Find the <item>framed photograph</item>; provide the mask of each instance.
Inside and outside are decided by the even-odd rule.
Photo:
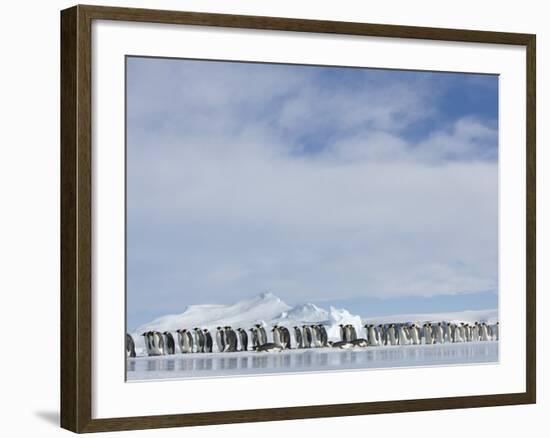
[[[535,275],[535,35],[467,30],[88,6],[76,6],[61,12],[61,426],[77,433],[535,403],[536,362]]]

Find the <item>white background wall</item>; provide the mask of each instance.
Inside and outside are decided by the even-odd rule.
[[[0,18],[0,114],[0,199],[2,203],[0,218],[0,326],[2,330],[0,369],[1,428],[3,436],[56,436],[70,434],[58,428],[59,382],[59,92],[59,10],[74,5],[71,1],[52,0],[48,1],[3,2]],[[538,405],[327,419],[294,421],[108,434],[115,436],[179,436],[194,437],[259,435],[269,437],[310,435],[335,436],[348,434],[421,437],[425,433],[443,435],[447,438],[470,436],[480,437],[543,436],[542,427],[549,424],[543,413],[549,413],[548,384],[542,371],[549,354],[542,347],[548,329],[541,317],[550,310],[544,296],[546,279],[544,271],[550,267],[544,256],[550,238],[542,226],[550,215],[547,199],[550,180],[543,175],[543,168],[550,169],[550,156],[542,147],[548,140],[548,129],[542,122],[549,117],[550,92],[545,80],[550,77],[550,66],[547,58],[550,30],[544,1],[463,0],[458,2],[418,0],[412,1],[403,0],[382,2],[281,0],[275,1],[213,0],[165,1],[112,0],[107,2],[88,1],[95,4],[324,19],[537,33],[538,123],[538,329],[538,374]],[[29,351],[27,339],[35,337],[34,351]]]

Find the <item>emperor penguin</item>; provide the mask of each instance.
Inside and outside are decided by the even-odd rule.
[[[213,349],[213,340],[211,334],[207,328],[206,328],[203,330],[205,342],[205,352],[210,353],[212,353]]]
[[[358,338],[354,340],[350,343],[355,347],[367,347],[369,344],[367,340],[367,339],[362,338]]]
[[[290,333],[287,327],[283,326],[280,326],[279,329],[280,329],[283,345],[285,349],[290,349],[291,347],[291,342]]]
[[[219,325],[216,330],[216,342],[219,353],[225,351],[225,345],[226,347],[225,339],[225,335],[224,330]]]
[[[420,331],[418,325],[414,323],[412,323],[409,328],[410,337],[410,341],[411,341],[413,345],[418,345],[421,343],[420,336]]]
[[[344,341],[339,341],[335,342],[329,342],[329,345],[334,348],[347,349],[353,348],[354,346],[354,344],[350,342]]]
[[[293,327],[294,331],[294,339],[295,337],[296,348],[300,349],[304,348],[303,343],[302,337],[302,333],[299,327],[298,326],[295,326]]]
[[[483,341],[488,341],[489,339],[489,333],[487,324],[484,321],[481,325],[480,340]]]
[[[374,324],[366,324],[366,326],[365,324],[366,332],[367,338],[366,336],[368,346],[379,346],[380,344],[380,339],[375,327]]]
[[[150,336],[150,332],[145,332],[140,335],[144,337],[144,340],[147,354],[148,356],[152,356],[153,355],[152,350],[151,340]]]
[[[347,325],[349,332],[349,340],[352,341],[356,340],[357,339],[357,335],[355,327],[351,324],[349,324]]]
[[[407,326],[404,324],[400,324],[399,328],[398,329],[398,333],[399,345],[409,345],[410,343],[410,339]]]
[[[205,349],[205,339],[204,334],[200,328],[196,327],[194,328],[195,340],[196,352],[203,353],[204,353]]]
[[[492,327],[492,337],[494,341],[498,341],[499,339],[499,322],[497,321]]]
[[[303,337],[304,347],[309,349],[312,345],[313,340],[312,336],[312,332],[310,327],[306,325],[302,325],[303,331]]]
[[[256,327],[253,327],[249,329],[251,337],[251,341],[252,347],[253,350],[257,350],[257,349],[260,345],[259,340],[258,331]]]
[[[256,327],[258,328],[258,332],[260,345],[266,344],[267,342],[267,334],[264,326],[259,324],[257,324]]]
[[[273,343],[265,343],[258,347],[257,352],[281,352],[283,349],[280,345]]]
[[[453,343],[457,342],[457,332],[455,324],[451,322],[447,323],[447,334],[449,341],[449,342]]]
[[[457,341],[462,343],[465,342],[466,342],[466,330],[464,324],[465,323],[460,323],[456,325]]]
[[[444,322],[443,325],[443,338],[445,342],[449,342],[449,343],[453,342],[453,339],[451,331],[451,323],[449,322]]]
[[[285,337],[284,329],[282,326],[276,325],[275,328],[276,326],[279,336],[280,344],[284,350],[286,348],[286,344]]]
[[[427,344],[433,344],[434,342],[434,337],[433,328],[431,323],[426,323],[423,325],[424,333],[424,343]]]
[[[194,338],[192,333],[190,330],[186,330],[186,331],[185,335],[187,339],[187,343],[189,344],[189,352],[192,353],[195,345],[194,344]]]
[[[328,347],[328,335],[326,329],[323,324],[318,324],[319,331],[321,336],[321,346],[324,347]]]
[[[389,344],[393,346],[398,344],[398,334],[396,326],[397,325],[393,323],[392,322],[387,329],[387,335]]]
[[[236,352],[237,350],[237,346],[238,342],[236,333],[235,332],[230,326],[226,326],[225,329],[225,333],[226,347],[225,351],[230,352]]]
[[[180,349],[181,353],[192,353],[193,351],[193,338],[189,331],[186,329],[179,329],[177,330],[178,336],[178,342]]]
[[[320,333],[317,326],[315,325],[311,325],[310,328],[312,336],[312,346],[315,347],[319,347],[321,346]]]
[[[153,355],[157,356],[160,355],[164,355],[164,340],[163,336],[160,332],[156,331],[151,331],[153,332],[149,332],[151,337],[151,343],[153,354]]]
[[[380,345],[387,345],[388,343],[387,334],[387,330],[384,324],[379,324],[378,327],[378,332],[380,341]]]
[[[284,348],[282,341],[281,331],[280,330],[276,324],[272,329],[271,332],[272,330],[273,343],[281,347],[282,348]]]
[[[126,356],[131,358],[135,358],[136,357],[135,344],[133,339],[131,335],[127,333],[126,336]]]
[[[166,331],[162,334],[164,335],[165,345],[165,352],[170,355],[175,353],[175,342],[173,336],[169,331]]]
[[[340,334],[340,338],[341,342],[348,342],[347,331],[346,327],[342,324],[339,324]]]
[[[442,325],[441,321],[440,323],[439,321],[435,327],[434,326],[432,331],[435,336],[435,343],[441,344],[444,343],[444,333]]]
[[[479,322],[476,321],[473,326],[471,332],[472,341],[474,342],[478,342],[480,337],[480,327]]]
[[[243,329],[238,327],[237,331],[239,336],[240,346],[240,351],[248,351],[248,337],[247,332]]]
[[[471,333],[471,326],[467,323],[462,322],[464,323],[462,323],[464,334],[463,339],[464,337],[464,342],[471,342],[472,338]]]

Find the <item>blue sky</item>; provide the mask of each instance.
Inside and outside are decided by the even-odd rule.
[[[498,282],[498,76],[445,73],[128,57],[127,64],[127,314],[130,328],[163,314],[182,312],[189,303],[229,303],[269,290],[292,305],[308,301],[327,305],[345,303],[361,312],[403,313],[403,308],[418,307],[421,312],[496,307]]]

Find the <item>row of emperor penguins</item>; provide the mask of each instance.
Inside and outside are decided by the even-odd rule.
[[[257,351],[280,351],[291,348],[291,333],[287,327],[275,325],[270,329],[272,342],[268,341],[268,332],[262,324],[256,324],[249,330],[250,336],[244,328],[233,329],[231,326],[217,327],[215,335],[215,343],[218,352]],[[214,341],[211,333],[207,328],[203,329],[196,327],[191,330],[187,329],[176,330],[177,336],[175,340],[173,333],[169,331],[148,331],[141,334],[144,338],[146,351],[148,356],[157,356],[174,354],[178,352],[183,353],[210,353],[214,351]],[[326,347],[330,346],[326,329],[322,324],[294,326],[294,338],[296,348],[305,348]],[[131,335],[126,334],[126,347],[127,357],[136,357],[135,343]]]
[[[436,323],[426,323],[421,326],[415,323],[364,324],[365,337],[359,339],[355,325],[349,324],[340,324],[340,341],[329,341],[326,329],[323,324],[312,324],[293,327],[295,348],[301,349],[326,347],[343,348],[394,345],[411,345],[453,343],[499,340],[499,323],[492,325],[477,322],[473,324],[463,323],[440,322]],[[218,352],[257,351],[273,352],[292,348],[290,329],[276,324],[270,329],[272,342],[268,341],[268,332],[262,324],[255,324],[249,331],[250,335],[242,328],[233,329],[231,326],[217,327],[215,335],[215,342]],[[209,330],[196,327],[191,330],[187,329],[176,329],[176,340],[171,332],[148,331],[143,333],[147,355],[152,356],[168,355],[178,353],[210,353],[214,351],[214,340]],[[135,343],[131,335],[126,334],[126,349],[127,357],[136,357]]]
[[[492,325],[477,322],[470,324],[463,322],[458,323],[450,322],[438,322],[436,323],[426,323],[421,326],[415,323],[405,324],[401,323],[379,324],[380,325],[368,324],[365,325],[366,337],[364,340],[367,346],[398,345],[409,345],[432,344],[455,343],[489,341],[495,341],[499,339],[499,323]],[[341,333],[347,334],[347,339],[342,337],[342,341],[349,342],[355,341],[349,337],[349,331],[343,331],[341,326]]]

